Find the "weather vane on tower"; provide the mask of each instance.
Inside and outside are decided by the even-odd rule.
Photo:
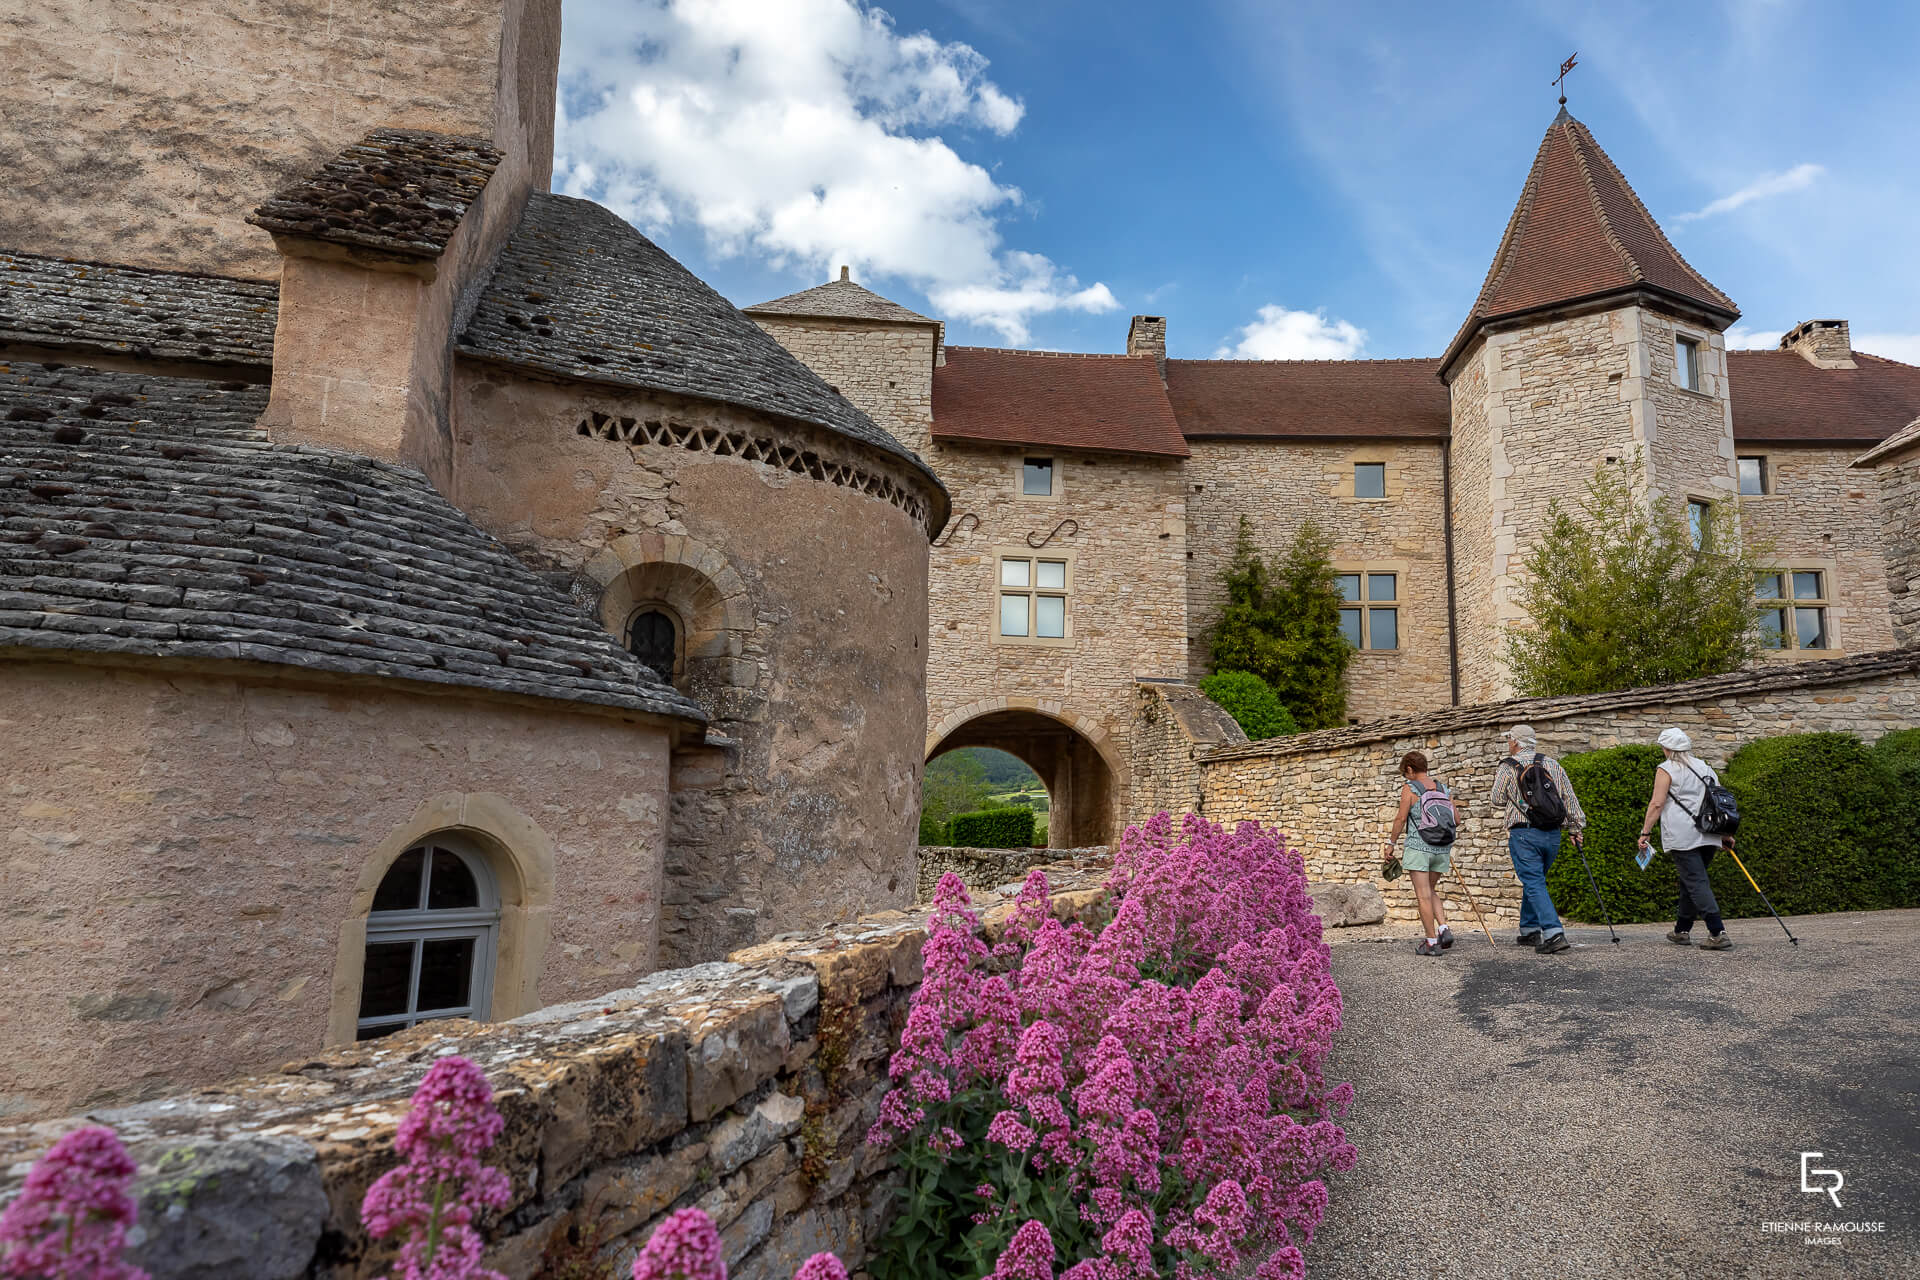
[[[1571,55],[1560,65],[1559,74],[1552,83],[1560,89],[1559,104],[1563,107],[1567,101],[1564,90],[1564,83],[1566,75],[1576,67],[1577,51]]]

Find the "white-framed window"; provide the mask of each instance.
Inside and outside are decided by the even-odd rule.
[[[1739,494],[1744,497],[1770,496],[1774,491],[1774,478],[1770,458],[1766,455],[1739,455],[1736,460]]]
[[[1366,569],[1337,571],[1335,584],[1344,603],[1340,611],[1342,634],[1355,649],[1370,651],[1399,650],[1399,584],[1402,574],[1398,569]]]
[[[1064,642],[1069,636],[1069,602],[1071,583],[1071,561],[1063,556],[1001,554],[997,562],[996,638],[1002,641]]]
[[[1686,506],[1687,533],[1691,547],[1696,551],[1704,551],[1710,546],[1712,533],[1712,504],[1705,499],[1689,498]]]
[[[497,888],[484,860],[448,836],[432,836],[408,848],[387,871],[377,890],[367,922],[356,1039],[370,1040],[428,1020],[455,1017],[485,1019],[489,1012],[500,915]]]
[[[1051,497],[1057,494],[1057,469],[1053,457],[1028,456],[1023,458],[1020,471],[1020,494],[1025,497]]]
[[[1354,497],[1360,499],[1385,499],[1386,464],[1382,462],[1355,462],[1354,467]]]
[[[1830,573],[1822,567],[1796,568],[1767,569],[1756,574],[1755,590],[1763,648],[1786,651],[1831,650],[1834,646],[1830,628]]]
[[[1701,391],[1700,365],[1700,345],[1699,340],[1678,334],[1675,341],[1675,382],[1686,390]]]

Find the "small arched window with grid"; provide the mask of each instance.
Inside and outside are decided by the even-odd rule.
[[[489,1013],[500,913],[497,887],[484,859],[452,837],[433,836],[408,848],[387,871],[376,892],[367,923],[357,1039],[370,1040],[432,1019],[462,1017],[485,1020]]]

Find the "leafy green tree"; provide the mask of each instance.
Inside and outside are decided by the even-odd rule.
[[[1529,696],[1579,695],[1664,684],[1737,670],[1755,658],[1760,646],[1754,599],[1757,564],[1765,549],[1743,540],[1730,502],[1713,504],[1699,544],[1672,502],[1650,503],[1629,479],[1640,467],[1598,466],[1586,492],[1571,508],[1557,500],[1549,505],[1547,534],[1522,559],[1526,572],[1519,595],[1532,623],[1508,636],[1508,661],[1518,691]]]
[[[1267,682],[1253,673],[1244,671],[1218,671],[1201,679],[1199,687],[1206,696],[1226,710],[1251,740],[1256,741],[1293,734],[1299,731],[1290,714]]]
[[[954,815],[986,808],[991,789],[986,766],[969,751],[959,750],[941,755],[926,765],[923,778],[920,843],[945,843],[948,823]]]
[[[1251,520],[1242,515],[1233,557],[1221,575],[1227,591],[1227,604],[1209,637],[1216,672],[1245,671],[1265,680],[1301,731],[1340,725],[1346,723],[1346,671],[1353,652],[1340,629],[1340,597],[1331,558],[1332,540],[1323,528],[1310,519],[1301,524],[1284,554],[1276,562],[1263,559],[1255,542]]]

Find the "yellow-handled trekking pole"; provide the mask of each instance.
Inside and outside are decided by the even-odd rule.
[[[1797,947],[1798,939],[1791,932],[1753,878],[1730,845],[1723,845],[1724,850],[1730,855],[1768,909],[1785,932],[1793,945]]]

